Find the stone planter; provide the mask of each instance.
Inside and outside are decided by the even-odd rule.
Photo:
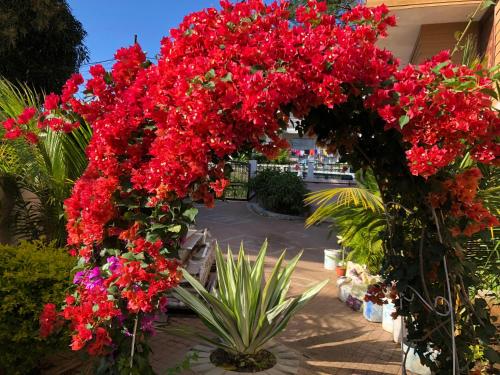
[[[267,375],[296,375],[299,369],[299,357],[295,352],[283,345],[273,342],[269,342],[264,348],[273,354],[276,359],[276,365],[269,369],[254,373],[230,371],[214,365],[210,360],[210,355],[217,347],[206,344],[198,345],[191,349],[190,354],[197,353],[198,359],[191,362],[191,370],[195,373],[201,375],[246,375],[250,374]]]

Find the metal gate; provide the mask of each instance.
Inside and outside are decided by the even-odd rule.
[[[231,166],[230,179],[230,185],[226,189],[224,193],[224,199],[231,200],[249,200],[249,190],[250,168],[249,163],[245,162],[237,162],[233,161],[227,164]]]

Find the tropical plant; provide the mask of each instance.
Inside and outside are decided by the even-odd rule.
[[[331,188],[311,193],[305,199],[306,204],[318,206],[311,216],[306,220],[306,225],[310,226],[328,220],[333,220],[330,233],[337,232],[340,244],[350,249],[346,259],[367,265],[370,272],[379,273],[383,257],[383,232],[387,222],[385,208],[372,173],[368,171],[364,174],[357,172],[358,187]]]
[[[216,338],[211,338],[201,334],[196,335],[237,358],[245,358],[249,356],[254,356],[262,349],[268,341],[285,329],[292,316],[317,294],[326,284],[328,280],[319,283],[309,289],[298,296],[287,298],[292,274],[301,255],[296,256],[284,266],[285,251],[281,254],[268,278],[265,282],[264,265],[267,247],[267,240],[262,246],[253,266],[246,255],[242,243],[236,262],[230,249],[228,249],[226,260],[219,248],[216,249],[216,258],[218,282],[218,287],[211,292],[207,291],[196,279],[183,269],[183,276],[195,290],[198,296],[194,296],[189,290],[178,286],[174,291],[174,296],[183,302],[197,314]]]
[[[4,129],[0,128],[0,185],[6,191],[13,203],[9,213],[10,231],[16,238],[35,239],[43,235],[50,240],[56,240],[60,246],[64,245],[66,236],[65,231],[64,200],[69,197],[73,185],[86,168],[87,162],[85,151],[92,133],[89,127],[81,120],[80,126],[71,133],[56,132],[49,129],[42,132],[37,128],[36,121],[25,124],[31,133],[38,135],[38,142],[31,142],[23,138],[12,140],[3,139]],[[41,107],[38,93],[25,84],[15,85],[4,79],[0,79],[0,122],[11,117],[17,117],[27,108],[37,109]],[[10,202],[0,202],[5,205]]]

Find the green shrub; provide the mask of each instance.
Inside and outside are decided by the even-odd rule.
[[[11,374],[31,374],[44,356],[68,344],[55,337],[43,341],[39,336],[39,316],[44,304],[63,300],[66,288],[71,284],[70,273],[75,261],[65,250],[56,247],[53,242],[48,244],[41,241],[28,242],[23,240],[18,246],[0,245],[0,373]]]
[[[256,177],[251,180],[250,186],[255,191],[258,202],[266,209],[275,212],[284,214],[297,215],[306,213],[308,209],[304,204],[304,197],[308,192],[304,182],[301,178],[294,173],[290,172],[284,172],[273,170],[265,170],[258,173]]]

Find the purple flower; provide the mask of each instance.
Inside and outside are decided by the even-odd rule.
[[[78,271],[74,276],[73,283],[75,284],[80,284],[84,276],[84,271]]]
[[[107,262],[109,265],[109,269],[111,273],[114,273],[117,269],[119,266],[119,260],[116,256],[112,256],[107,258]]]
[[[142,317],[141,322],[141,328],[143,332],[146,332],[152,334],[150,335],[155,335],[156,331],[153,324],[155,319],[155,315],[153,314],[149,314]]]

